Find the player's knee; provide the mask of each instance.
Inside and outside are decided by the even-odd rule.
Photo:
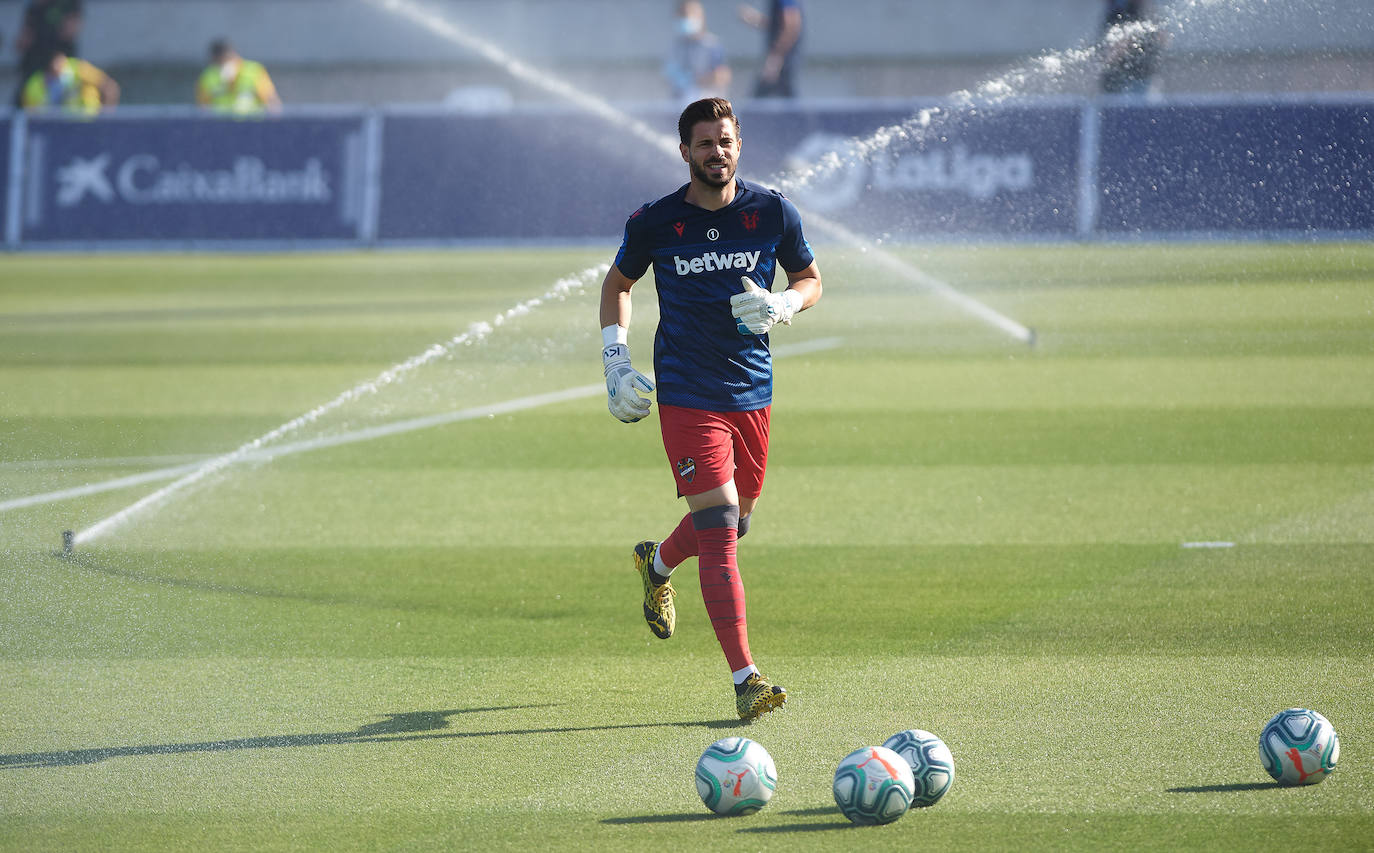
[[[733,504],[726,504],[710,507],[692,512],[693,527],[698,531],[725,528],[738,528],[741,520],[738,506]]]

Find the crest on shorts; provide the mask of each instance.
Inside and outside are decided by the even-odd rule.
[[[695,460],[689,456],[679,460],[676,464],[677,473],[682,479],[688,483],[692,482],[696,472]]]

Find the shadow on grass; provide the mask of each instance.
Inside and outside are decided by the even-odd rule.
[[[743,832],[760,834],[765,833],[795,833],[833,831],[851,829],[856,825],[847,820],[841,820],[827,823],[795,823],[759,826],[743,828],[738,831]]]
[[[795,817],[823,816],[837,818],[831,822],[819,823],[792,823],[742,828],[739,832],[760,833],[794,833],[831,831],[855,828],[855,824],[845,818],[836,806],[817,807],[783,811],[779,814]]]
[[[680,813],[678,814],[663,814],[610,818],[603,819],[600,823],[614,825],[628,825],[700,822],[718,820],[728,820],[728,818],[713,814],[699,813]]]
[[[602,819],[601,823],[612,825],[634,825],[688,823],[723,820],[728,821],[735,818],[705,813],[680,813],[678,814],[656,814]],[[741,826],[738,831],[756,833],[783,833],[810,832],[842,829],[854,826],[848,820],[831,823],[792,823],[779,825],[757,826]],[[831,807],[790,810],[779,813],[788,816],[839,815],[838,809]]]
[[[1198,786],[1186,786],[1176,787],[1165,789],[1169,793],[1221,793],[1279,789],[1283,787],[1276,782],[1247,782]]]
[[[211,741],[106,747],[61,751],[0,755],[0,769],[16,769],[94,764],[111,758],[349,744],[406,742],[410,741],[486,737],[504,737],[665,727],[718,729],[743,725],[738,720],[719,720],[694,722],[638,723],[599,726],[534,728],[485,731],[438,731],[450,727],[449,717],[461,714],[553,707],[553,703],[542,704],[422,711],[388,715],[386,720],[365,725],[349,732],[279,735]]]
[[[63,565],[75,569],[133,582],[193,591],[266,599],[275,599],[325,605],[341,605],[413,611],[431,611],[439,608],[424,603],[404,601],[381,601],[343,596],[334,594],[276,590],[163,575],[135,568],[118,565],[117,560],[106,555],[103,560],[88,552],[77,551],[69,554],[55,552],[48,555]]]

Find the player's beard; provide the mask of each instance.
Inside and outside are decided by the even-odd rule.
[[[707,161],[698,162],[694,158],[690,163],[691,174],[694,179],[708,186],[719,188],[727,187],[734,179],[736,170],[735,164],[729,160],[722,160],[725,166],[725,170],[721,178],[713,177],[708,170]]]

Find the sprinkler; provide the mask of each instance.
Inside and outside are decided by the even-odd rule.
[[[69,557],[73,554],[75,542],[75,533],[71,530],[64,530],[62,533],[62,547],[61,556],[65,557]]]

